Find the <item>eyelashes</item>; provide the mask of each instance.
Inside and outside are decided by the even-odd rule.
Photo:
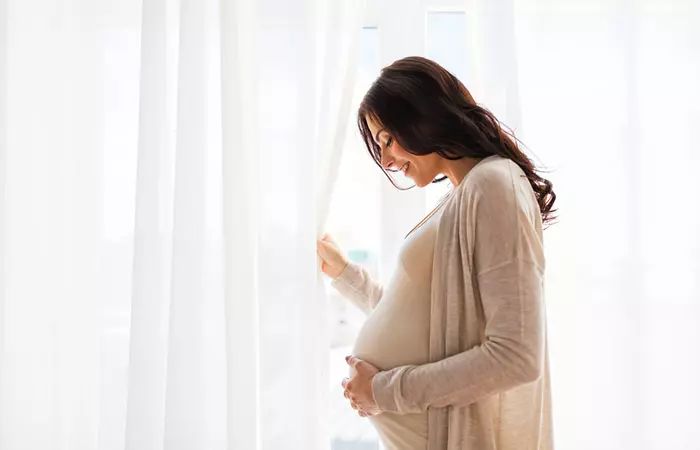
[[[381,161],[381,158],[382,152],[384,148],[388,148],[393,142],[393,137],[389,136],[386,141],[386,142],[383,147],[382,147],[381,143],[377,144],[376,142],[374,143],[375,155],[377,162]]]
[[[392,137],[388,137],[385,146],[384,144],[384,148],[388,148],[392,143],[393,142],[393,138]],[[378,145],[378,154],[381,158],[382,149],[382,145]]]

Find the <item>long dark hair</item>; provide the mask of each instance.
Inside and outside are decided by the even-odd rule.
[[[480,159],[493,155],[509,158],[523,170],[536,196],[544,224],[548,224],[556,218],[552,207],[556,198],[551,182],[539,175],[533,163],[518,146],[519,141],[510,129],[505,126],[487,109],[477,104],[468,90],[456,77],[437,63],[424,57],[410,56],[396,61],[383,69],[364,97],[358,111],[358,127],[371,156],[396,188],[400,189],[381,165],[380,146],[375,142],[367,123],[366,115],[389,132],[406,151],[416,155],[438,154],[444,158],[452,160],[468,157]],[[443,181],[448,177],[442,177],[431,181],[435,183]]]

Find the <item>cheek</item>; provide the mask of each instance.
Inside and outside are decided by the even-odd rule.
[[[408,160],[412,160],[416,158],[416,156],[407,151],[397,143],[393,146],[394,153],[397,158]]]
[[[421,177],[425,176],[429,177],[433,177],[439,166],[438,161],[439,157],[436,158],[435,154],[420,156],[415,155],[405,150],[397,145],[396,150],[396,156],[411,163],[411,168],[409,174],[413,176],[419,175]]]
[[[436,175],[440,172],[440,158],[437,154],[432,154],[425,158],[427,158],[427,166],[429,169],[430,175],[434,177]]]
[[[428,156],[422,157],[418,157],[414,156],[411,160],[412,164],[417,170],[419,172],[423,175],[429,175],[435,171],[437,166],[436,165],[436,161],[432,158]]]

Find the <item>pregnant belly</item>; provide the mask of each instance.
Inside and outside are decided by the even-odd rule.
[[[418,286],[409,279],[403,270],[399,269],[385,289],[381,300],[365,321],[357,336],[353,350],[353,354],[369,362],[381,370],[385,370],[407,364],[423,364],[429,362],[429,338],[430,286]]]
[[[366,320],[357,336],[352,353],[375,366],[380,370],[386,370],[408,364],[420,365],[429,361],[430,286],[412,281],[400,266],[386,287],[379,303]],[[403,450],[418,449],[425,449],[427,445],[427,412],[415,414],[398,414],[386,412],[369,418],[387,450],[399,449]],[[350,376],[354,376],[354,369],[350,368]]]
[[[377,431],[386,450],[424,450],[427,446],[427,437],[428,433],[427,428],[428,421],[426,413],[400,415],[392,413],[383,413],[375,416],[370,416],[370,420],[372,424]]]

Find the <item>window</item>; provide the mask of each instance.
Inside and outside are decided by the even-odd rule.
[[[388,181],[371,159],[359,134],[356,124],[356,112],[362,97],[379,74],[381,68],[390,62],[383,53],[395,44],[390,32],[382,33],[379,25],[366,25],[361,31],[359,64],[345,143],[326,228],[335,237],[350,260],[367,268],[374,277],[383,282],[388,280],[387,254],[382,257],[382,230],[387,227],[382,218],[386,216],[382,205],[393,204],[385,199],[387,189],[383,187]],[[368,420],[359,417],[342,395],[340,380],[348,375],[348,368],[343,356],[351,353],[356,336],[365,320],[363,313],[329,286],[329,314],[331,338],[330,351],[330,431],[333,450],[373,450],[381,448],[376,432]],[[425,15],[425,41],[411,54],[422,54],[438,62],[467,84],[466,78],[470,72],[468,57],[468,40],[466,14],[462,11],[436,11],[417,8],[409,14]],[[451,187],[450,181],[445,181],[425,187],[425,194],[411,197],[409,193],[399,192],[409,202],[419,202],[417,211],[429,212]],[[400,186],[412,186],[411,180],[403,181],[400,173],[392,174]],[[380,14],[370,10],[367,22],[379,23]],[[397,234],[408,231],[414,223],[402,223],[403,230],[396,230]],[[422,218],[416,217],[416,223]]]
[[[359,66],[353,98],[353,107],[347,124],[348,128],[339,173],[327,226],[352,261],[364,265],[376,278],[377,272],[379,242],[380,200],[379,196],[382,174],[370,159],[357,129],[355,113],[362,97],[379,71],[379,35],[377,27],[363,27],[361,31]],[[374,450],[378,448],[376,432],[368,420],[363,420],[349,406],[346,399],[338,394],[341,389],[340,380],[348,375],[348,367],[343,357],[351,352],[355,337],[364,320],[364,314],[335,291],[329,287],[329,314],[331,335],[330,378],[330,430],[333,450]]]

